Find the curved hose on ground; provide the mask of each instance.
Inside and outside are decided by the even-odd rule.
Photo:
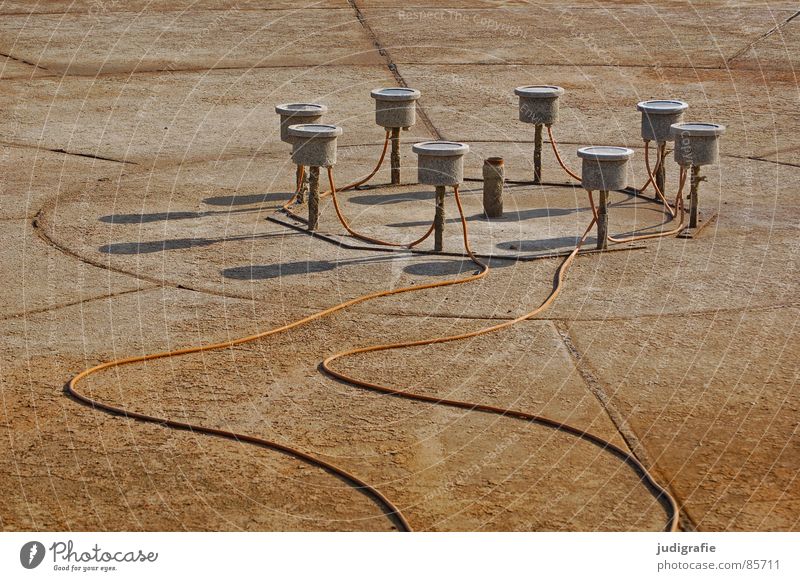
[[[648,184],[652,183],[657,196],[662,202],[666,214],[673,218],[675,217],[675,212],[667,201],[663,192],[662,192],[655,179],[655,174],[660,168],[663,163],[662,151],[666,148],[659,145],[658,152],[659,159],[658,160],[655,169],[651,169],[649,157],[649,140],[645,142],[644,154],[646,170],[648,174]],[[643,191],[644,187],[638,191]]]
[[[409,292],[461,284],[482,278],[488,272],[485,268],[480,273],[453,280],[416,285],[371,293],[346,301],[290,323],[252,335],[221,342],[133,357],[111,360],[86,369],[69,380],[65,386],[65,393],[91,407],[111,414],[177,429],[186,430],[252,444],[282,452],[323,469],[339,477],[371,499],[392,521],[399,530],[410,531],[411,527],[398,508],[379,491],[350,472],[333,464],[294,448],[270,440],[224,430],[159,417],[128,410],[97,400],[81,393],[77,388],[79,383],[90,376],[105,370],[148,361],[229,348],[262,339],[303,325],[352,306],[378,298]]]
[[[370,346],[347,350],[328,357],[321,363],[321,368],[331,376],[350,385],[405,399],[498,415],[547,426],[588,441],[614,454],[621,459],[638,474],[660,502],[668,508],[669,521],[666,530],[677,531],[680,513],[676,502],[669,492],[654,479],[644,465],[631,454],[604,439],[580,429],[549,418],[517,410],[464,401],[439,398],[392,388],[388,386],[357,379],[333,368],[332,364],[337,360],[355,355],[452,342],[476,337],[499,331],[535,316],[548,308],[561,292],[564,276],[580,250],[596,221],[595,215],[574,249],[559,266],[553,288],[548,296],[537,308],[514,319],[471,332],[427,339]],[[456,185],[454,193],[461,219],[465,248],[471,260],[484,270],[484,275],[489,268],[474,255],[469,245],[467,224]]]
[[[378,245],[394,247],[413,248],[423,242],[434,232],[435,224],[432,222],[428,230],[419,238],[407,244],[388,242],[361,234],[356,231],[351,227],[341,211],[336,194],[336,190],[334,182],[332,168],[328,167],[328,176],[331,195],[336,214],[340,222],[347,232],[354,237],[363,241]]]
[[[686,169],[682,167],[680,168],[679,186],[675,204],[678,209],[679,221],[678,226],[668,231],[642,235],[634,235],[622,238],[617,238],[610,235],[606,238],[611,242],[616,244],[665,237],[677,234],[683,229],[685,214],[683,199],[683,191],[686,179]],[[597,209],[594,203],[592,192],[588,191],[593,214],[597,220]],[[656,191],[660,193],[659,189],[653,181]],[[661,196],[667,206],[669,206],[661,193]],[[666,223],[670,222],[675,218],[672,216]]]
[[[470,258],[479,268],[478,272],[463,278],[375,292],[346,301],[290,323],[256,334],[227,341],[133,357],[112,360],[86,369],[69,380],[65,387],[66,394],[95,409],[137,420],[252,444],[282,452],[336,475],[367,496],[385,513],[400,530],[411,531],[411,526],[398,508],[378,490],[348,471],[295,448],[266,439],[140,413],[102,402],[81,393],[77,388],[80,382],[90,376],[104,370],[154,360],[228,348],[257,340],[295,328],[351,306],[377,298],[426,289],[450,286],[480,279],[487,275],[489,268],[474,255],[469,244],[467,224],[457,186],[454,192],[461,220],[465,248]],[[450,342],[479,336],[498,331],[530,318],[548,308],[561,292],[564,276],[580,250],[596,220],[596,211],[592,200],[594,217],[575,248],[559,266],[553,288],[545,300],[534,310],[512,320],[467,333],[415,341],[380,345],[348,350],[326,358],[322,363],[322,369],[331,376],[352,385],[412,400],[500,415],[547,426],[590,442],[622,459],[639,474],[642,480],[666,508],[669,515],[668,531],[677,530],[679,510],[674,499],[667,490],[660,486],[641,463],[632,455],[604,439],[564,423],[526,412],[464,401],[435,398],[353,378],[332,368],[331,364],[338,359],[363,353]],[[331,178],[331,192],[336,194]]]

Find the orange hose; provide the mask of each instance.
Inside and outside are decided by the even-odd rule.
[[[288,201],[280,208],[290,214],[289,208],[294,202],[297,198],[301,190],[305,176],[305,167],[301,165],[298,165],[297,168],[296,189],[294,193]]]
[[[671,218],[675,218],[675,213],[667,201],[663,192],[662,192],[655,179],[654,174],[658,171],[663,159],[661,159],[661,146],[659,146],[659,159],[655,170],[651,170],[649,158],[649,141],[646,141],[644,152],[646,170],[648,174],[648,180],[652,183],[657,196],[662,202],[665,208],[666,212]]]
[[[612,236],[607,236],[608,240],[616,244],[665,237],[677,234],[683,229],[685,214],[683,200],[683,193],[686,177],[686,169],[681,166],[678,192],[676,198],[676,206],[679,211],[679,223],[677,227],[668,231],[643,235],[636,235],[623,238],[616,238]],[[597,207],[595,206],[592,192],[587,190],[594,218],[598,219]],[[670,222],[675,218],[673,217],[666,222]]]
[[[549,139],[556,158],[559,164],[566,173],[571,177],[579,182],[582,182],[582,178],[570,170],[566,165],[560,155],[552,130],[551,126],[547,126],[547,130]]]
[[[484,277],[489,270],[484,265],[481,272],[459,279],[416,285],[371,293],[349,300],[290,323],[252,335],[227,341],[133,357],[111,360],[86,369],[69,380],[64,389],[71,396],[95,409],[137,420],[161,425],[249,443],[280,451],[317,466],[342,478],[358,490],[372,499],[389,516],[397,522],[399,530],[410,531],[411,527],[399,509],[379,491],[346,470],[294,448],[272,441],[256,437],[140,413],[111,405],[92,398],[79,392],[76,387],[82,380],[103,370],[154,360],[229,348],[262,339],[303,325],[352,306],[375,299],[404,293],[465,283]]]
[[[377,345],[347,350],[327,357],[320,366],[328,374],[348,384],[405,399],[493,414],[544,425],[573,435],[597,445],[604,450],[610,451],[622,459],[639,474],[651,490],[655,492],[658,499],[669,506],[669,523],[666,530],[676,531],[679,523],[679,509],[673,497],[650,474],[644,465],[631,454],[604,439],[580,429],[549,418],[522,411],[465,401],[444,399],[392,388],[381,384],[360,380],[334,369],[330,364],[342,358],[360,354],[445,343],[477,337],[498,331],[534,317],[549,307],[561,292],[564,276],[580,250],[595,223],[593,218],[575,248],[565,259],[559,267],[553,289],[543,302],[535,309],[514,319],[471,332],[420,340]],[[488,267],[478,260],[471,251],[468,240],[467,225],[456,185],[455,196],[461,218],[465,248],[472,261],[486,269],[482,274],[488,273]]]
[[[652,172],[648,172],[648,179],[643,186],[638,189],[637,192],[643,193],[650,184],[654,182],[654,174],[660,169],[664,162],[667,154],[667,150],[666,143],[658,146],[658,159],[655,167]],[[649,155],[649,146],[650,140],[644,140],[645,148],[645,156]]]
[[[332,168],[328,168],[328,175],[332,199],[336,214],[341,224],[349,234],[356,238],[373,244],[394,247],[412,248],[418,245],[428,238],[434,231],[435,224],[433,222],[425,234],[411,243],[407,244],[388,242],[361,234],[351,228],[348,222],[341,211],[336,194],[336,190],[333,178]]]

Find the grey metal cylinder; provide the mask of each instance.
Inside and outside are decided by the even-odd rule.
[[[414,125],[416,121],[416,102],[421,96],[420,91],[404,87],[395,87],[393,88],[380,88],[371,91],[371,96],[376,102],[375,120],[378,125],[387,128],[408,128]]]
[[[558,86],[538,85],[516,87],[515,94],[519,96],[519,120],[526,123],[551,126],[557,122],[559,110],[559,97],[564,94],[564,89]]]
[[[650,100],[637,103],[637,109],[642,113],[641,124],[641,135],[644,141],[668,142],[672,141],[671,126],[682,121],[684,113],[689,104],[679,100]]]
[[[438,186],[458,185],[463,181],[463,157],[469,150],[469,146],[463,143],[444,141],[428,141],[412,145],[412,149],[418,156],[418,181],[423,184]]]
[[[487,217],[492,218],[499,218],[503,216],[503,204],[504,168],[504,160],[500,157],[492,157],[485,160],[482,171],[483,177],[483,201],[484,211]]]
[[[293,146],[292,159],[295,164],[310,167],[330,167],[336,164],[337,146],[337,137],[342,134],[342,128],[333,125],[317,124],[301,124],[299,125],[291,125],[288,130]]]
[[[291,139],[288,130],[289,126],[302,123],[311,124],[315,124],[319,122],[328,109],[325,105],[310,103],[288,103],[275,106],[275,110],[280,116],[280,138],[282,142],[291,143]]]
[[[583,188],[592,191],[606,191],[624,189],[627,185],[627,163],[634,153],[632,149],[613,146],[592,146],[578,149],[577,154],[582,160],[582,168],[581,179]]]
[[[671,132],[675,142],[674,149],[674,159],[680,166],[698,166],[715,164],[719,158],[719,136],[725,132],[726,128],[722,125],[710,123],[691,122],[671,125]]]

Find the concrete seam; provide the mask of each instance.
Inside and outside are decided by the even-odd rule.
[[[55,311],[69,307],[107,299],[134,293],[162,288],[160,285],[154,285],[152,286],[146,286],[88,298],[31,310],[0,316],[0,321],[4,321],[16,318],[26,317]]]
[[[781,29],[794,19],[800,15],[800,9],[782,22],[776,25],[758,37],[753,41],[738,51],[732,56],[726,60],[726,65],[730,65],[735,60],[743,55],[761,41],[765,39]]]
[[[400,86],[409,87],[396,65],[388,51],[379,39],[375,32],[367,21],[365,16],[354,0],[348,0],[349,4],[355,12],[356,17],[367,33],[379,53],[385,60],[388,68]],[[434,137],[439,140],[443,139],[441,132],[436,128],[423,106],[418,101],[417,106],[417,112],[423,123]]]
[[[0,141],[0,146],[7,147],[14,147],[24,149],[32,149],[38,151],[42,151],[99,160],[131,165],[140,165],[136,162],[127,160],[122,160],[93,154],[67,151],[60,148],[50,148],[29,144]]]
[[[613,403],[595,374],[585,362],[582,355],[570,337],[568,325],[562,321],[551,321],[553,326],[571,357],[575,368],[589,390],[593,394],[600,404],[634,456],[652,472],[658,474],[660,480],[665,480],[658,469],[657,465],[649,456],[645,447],[634,431]],[[681,509],[679,522],[681,530],[688,531],[696,531],[697,527],[685,509],[670,481],[665,486],[673,497],[677,500]]]
[[[19,16],[33,17],[38,16],[91,16],[92,12],[72,11],[40,11],[36,12],[6,12],[0,13],[0,17]],[[206,12],[260,12],[291,11],[293,8],[279,7],[235,8],[213,8],[209,7],[193,10],[191,14]],[[135,15],[148,14],[154,14],[187,13],[187,10],[183,8],[177,8],[173,9],[137,10],[103,10],[101,14],[106,15],[133,14]],[[328,6],[303,6],[301,10],[313,10],[336,11],[346,10],[346,8],[339,8]]]
[[[26,60],[25,59],[8,54],[4,53],[0,53],[0,57],[5,57],[12,60],[31,66],[35,67],[35,68],[47,71],[48,69],[42,66]]]

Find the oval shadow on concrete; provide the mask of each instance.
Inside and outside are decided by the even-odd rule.
[[[177,250],[197,247],[208,246],[218,242],[218,240],[206,239],[181,238],[181,239],[140,242],[127,242],[110,244],[99,247],[99,251],[106,254],[124,255],[145,254],[165,251],[170,250]]]
[[[274,202],[287,201],[292,197],[291,193],[281,192],[273,192],[275,193],[253,194],[239,194],[224,196],[209,197],[204,199],[203,203],[216,206],[234,206],[258,204],[268,202]]]
[[[418,276],[444,276],[462,274],[466,275],[475,272],[478,268],[476,264],[468,259],[463,260],[437,261],[422,262],[411,264],[403,268],[406,273]],[[498,267],[508,266],[510,264],[497,263]]]
[[[285,276],[290,276],[325,272],[333,270],[337,268],[337,263],[322,260],[324,261],[305,261],[291,262],[268,265],[251,265],[229,268],[222,271],[223,276],[230,279],[241,280],[262,280],[278,278]]]
[[[513,252],[526,252],[541,251],[564,250],[572,250],[580,240],[580,236],[566,236],[556,238],[536,240],[527,240],[503,242],[496,245],[497,248]],[[584,247],[589,247],[597,240],[590,238],[584,243]]]

